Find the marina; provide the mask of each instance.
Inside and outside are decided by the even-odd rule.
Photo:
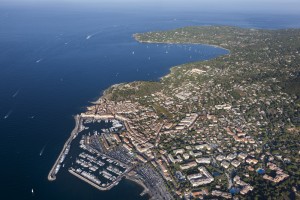
[[[112,116],[99,116],[95,117],[79,115],[75,116],[76,125],[70,136],[66,142],[60,154],[50,172],[47,179],[51,181],[55,180],[57,175],[63,166],[67,166],[69,172],[73,175],[88,183],[99,190],[108,190],[117,185],[122,179],[124,177],[128,176],[128,173],[135,167],[135,163],[127,163],[121,162],[131,160],[126,158],[131,156],[124,150],[120,151],[116,150],[114,154],[110,151],[111,155],[105,153],[113,146],[118,144],[119,140],[116,134],[125,130],[125,126],[118,120]],[[72,156],[68,156],[70,150]],[[71,146],[74,147],[71,151]]]

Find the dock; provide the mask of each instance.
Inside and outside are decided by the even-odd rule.
[[[74,171],[70,169],[68,171],[75,176],[91,185],[96,188],[102,191],[109,190],[110,188],[109,189],[107,188],[102,187],[98,185],[86,178],[82,176]]]

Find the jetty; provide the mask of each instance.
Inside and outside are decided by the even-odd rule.
[[[75,127],[71,133],[70,137],[68,139],[65,143],[62,150],[57,159],[55,163],[51,169],[48,175],[48,179],[49,181],[53,181],[56,179],[56,175],[60,168],[60,165],[63,160],[65,156],[65,151],[66,153],[67,148],[70,148],[71,141],[73,140],[82,129],[82,128],[81,124],[82,120],[80,116],[81,115],[76,115],[75,117],[74,115],[75,123]]]

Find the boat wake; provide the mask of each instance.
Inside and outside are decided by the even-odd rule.
[[[100,31],[92,34],[90,34],[86,36],[86,40],[88,40],[95,36],[96,35],[102,32]]]
[[[20,89],[16,91],[12,96],[14,98],[19,94],[20,90]]]
[[[40,63],[43,59],[40,59],[36,61],[36,63]]]
[[[88,35],[86,38],[86,40],[88,40],[94,36],[92,35]]]
[[[42,156],[46,146],[48,145],[44,145],[39,154],[41,156]]]
[[[6,119],[12,114],[13,110],[10,110],[4,117],[4,119]]]

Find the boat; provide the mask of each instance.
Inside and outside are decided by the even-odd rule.
[[[13,111],[11,109],[4,117],[4,119],[6,119],[10,116]]]
[[[43,153],[46,146],[45,144],[44,146],[41,150],[39,155],[42,156]]]
[[[63,162],[65,158],[65,154],[63,154],[60,159],[59,162],[62,163]]]
[[[32,193],[33,195],[34,193],[33,187],[31,191]]]
[[[62,165],[58,164],[55,169],[55,174],[57,174],[61,166]]]
[[[89,35],[87,35],[86,40],[89,40],[92,36],[93,38],[93,34]]]
[[[64,153],[66,156],[68,154],[70,149],[70,145],[69,144],[66,148],[65,152]]]
[[[41,59],[37,60],[36,59],[36,63],[39,63],[43,60]]]

